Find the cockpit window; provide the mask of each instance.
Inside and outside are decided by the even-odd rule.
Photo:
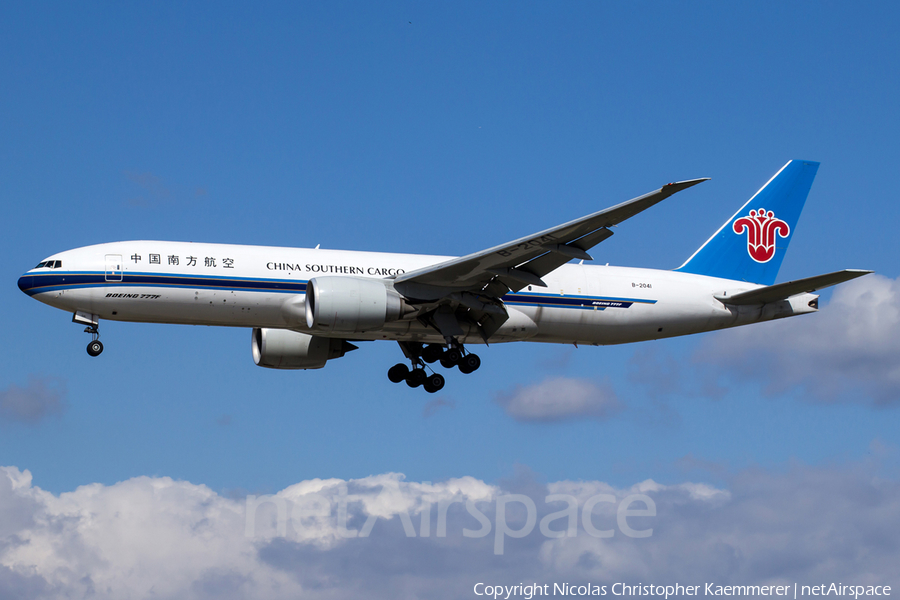
[[[56,269],[62,267],[62,260],[57,260],[55,261],[44,261],[38,264],[34,269],[47,268],[52,268]]]

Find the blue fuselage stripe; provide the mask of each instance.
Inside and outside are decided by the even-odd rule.
[[[61,273],[26,275],[19,279],[19,287],[26,293],[33,296],[40,293],[68,289],[79,289],[97,287],[156,287],[179,288],[198,288],[219,290],[276,292],[289,293],[306,292],[306,281],[297,281],[254,278],[238,278],[180,275],[164,275],[141,273],[128,273],[120,280],[110,279],[103,273],[87,273],[69,272]]]
[[[203,289],[212,290],[287,293],[306,293],[307,281],[284,280],[238,277],[237,278],[172,274],[134,273],[115,274],[112,279],[107,279],[108,274],[101,272],[55,272],[23,275],[19,280],[19,289],[31,296],[46,292],[103,287],[151,287]],[[555,307],[600,310],[608,308],[628,308],[634,304],[655,304],[656,300],[647,299],[581,296],[566,296],[549,294],[511,293],[500,298],[503,302],[513,306]],[[114,279],[121,276],[121,280]]]

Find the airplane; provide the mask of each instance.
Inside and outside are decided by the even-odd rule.
[[[850,269],[778,284],[774,282],[820,163],[795,159],[788,162],[682,265],[672,271],[583,264],[593,259],[587,251],[613,235],[611,228],[676,193],[708,180],[703,178],[675,182],[615,206],[492,248],[459,257],[161,241],[122,241],[77,248],[52,255],[18,278],[18,288],[33,298],[67,312],[92,335],[86,351],[95,358],[104,350],[99,338],[100,320],[246,327],[251,329],[251,354],[256,365],[276,369],[317,369],[359,347],[353,342],[396,340],[407,360],[388,369],[389,380],[433,393],[443,388],[446,379],[429,365],[436,363],[468,374],[479,368],[482,359],[467,348],[471,345],[524,341],[584,345],[620,344],[680,336],[817,312],[818,296],[811,293],[872,272]]]

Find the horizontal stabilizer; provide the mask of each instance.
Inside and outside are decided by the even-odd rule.
[[[716,299],[726,304],[735,305],[745,305],[762,304],[779,301],[803,293],[808,293],[845,282],[873,272],[868,270],[850,269],[773,285],[732,295],[726,293],[714,295]]]

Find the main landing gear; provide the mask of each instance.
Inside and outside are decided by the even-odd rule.
[[[92,341],[87,346],[87,353],[93,357],[99,356],[103,350],[103,345],[99,340],[99,331],[97,325],[93,325],[86,327],[84,331],[92,335]]]
[[[395,383],[406,382],[408,386],[413,388],[421,386],[429,393],[435,393],[444,387],[445,381],[444,377],[438,373],[432,372],[429,376],[426,365],[439,361],[442,366],[446,368],[458,367],[461,372],[465,374],[471,373],[478,369],[481,363],[480,357],[473,353],[467,353],[462,345],[454,341],[445,349],[441,344],[431,344],[423,348],[422,343],[399,342],[401,348],[411,363],[412,369],[401,362],[388,369],[388,378]]]
[[[431,393],[435,393],[444,387],[445,379],[441,374],[432,372],[430,375],[421,363],[413,364],[413,368],[411,369],[401,362],[388,369],[388,378],[395,383],[399,383],[405,381],[409,387],[416,387],[423,386],[426,392]]]

